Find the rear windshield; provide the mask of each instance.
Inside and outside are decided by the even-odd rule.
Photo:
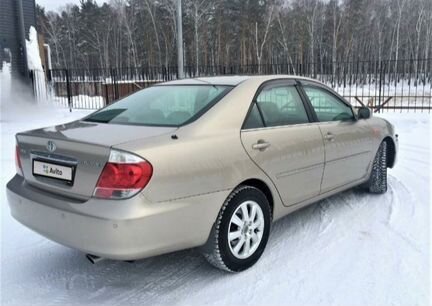
[[[179,126],[196,119],[200,116],[224,96],[232,87],[230,86],[208,85],[166,85],[164,86],[154,86],[140,91],[124,98],[92,114],[83,120],[87,121],[118,124],[151,125],[152,126]]]

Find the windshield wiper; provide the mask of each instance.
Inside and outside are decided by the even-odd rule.
[[[120,109],[102,110],[91,115],[85,118],[83,121],[95,122],[104,123],[108,123],[115,118],[125,111],[126,111],[126,109],[122,109],[118,108]]]

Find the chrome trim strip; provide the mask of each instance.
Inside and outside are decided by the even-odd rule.
[[[324,163],[327,164],[332,163],[343,160],[348,159],[361,155],[369,154],[372,151],[364,151],[362,152],[357,153],[350,155],[341,157],[327,161]]]
[[[276,174],[276,178],[279,179],[288,176],[294,175],[299,173],[313,170],[320,167],[324,168],[324,163],[319,163],[317,164],[316,164],[302,168],[300,168],[293,170]]]
[[[31,160],[39,158],[49,161],[51,161],[66,164],[73,166],[75,166],[78,164],[78,160],[70,157],[57,154],[50,153],[38,151],[32,151],[30,152]]]

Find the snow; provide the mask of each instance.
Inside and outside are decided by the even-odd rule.
[[[13,220],[6,205],[4,186],[15,173],[14,158],[14,134],[19,131],[69,121],[87,115],[89,111],[72,111],[62,109],[21,106],[2,111],[0,160],[1,186],[0,198],[3,205],[1,211],[1,305],[90,305],[142,305],[165,304],[188,305],[276,305],[431,305],[430,245],[431,119],[429,114],[413,113],[381,115],[394,123],[400,136],[400,153],[396,167],[389,171],[389,191],[384,195],[372,195],[357,189],[347,191],[291,214],[274,224],[267,248],[261,259],[254,267],[240,274],[227,274],[210,267],[196,250],[187,250],[130,263],[111,261],[104,261],[92,266],[80,252],[61,246],[42,237]]]
[[[3,61],[1,66],[0,69],[0,103],[6,99],[10,95],[11,85],[11,63],[6,63],[8,62]]]
[[[425,84],[418,82],[416,86],[415,79],[407,80],[401,80],[396,84],[393,82],[382,83],[381,94],[380,96],[380,91],[379,84],[373,83],[363,84],[341,85],[332,88],[354,105],[360,106],[354,97],[358,97],[364,104],[372,103],[374,106],[379,104],[378,100],[381,95],[381,104],[389,97],[393,97],[385,106],[390,108],[403,106],[406,107],[421,107],[432,109],[432,85],[430,82]],[[393,109],[392,112],[401,112],[401,109]]]
[[[42,103],[48,100],[49,96],[47,89],[46,81],[45,77],[45,73],[42,66],[42,63],[39,51],[38,36],[36,29],[32,25],[29,30],[29,40],[26,40],[27,62],[28,66],[28,70],[32,70],[33,86],[34,93],[38,103]]]
[[[42,65],[39,50],[38,38],[36,29],[32,26],[31,26],[29,30],[29,40],[26,40],[27,61],[29,70],[42,70]]]

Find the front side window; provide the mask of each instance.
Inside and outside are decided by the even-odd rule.
[[[168,126],[178,126],[198,117],[210,107],[220,100],[232,87],[230,86],[208,85],[167,85],[163,86],[154,86],[150,88],[142,90],[126,97],[113,104],[94,113],[84,119],[86,121],[121,124]]]
[[[265,126],[279,126],[296,124],[307,123],[309,120],[302,101],[295,87],[287,85],[270,85],[262,90],[256,99],[257,105],[262,115]]]
[[[304,89],[314,109],[319,121],[323,122],[334,121],[346,120],[350,120],[355,119],[351,108],[333,95],[322,89],[314,87],[305,86]]]

